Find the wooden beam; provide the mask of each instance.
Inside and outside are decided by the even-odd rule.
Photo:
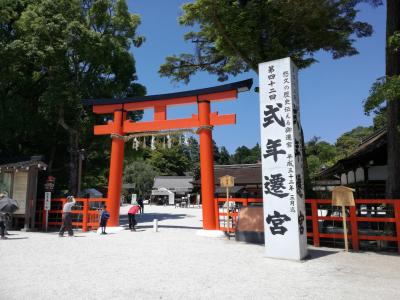
[[[154,109],[154,120],[157,121],[166,120],[167,118],[167,113],[166,106],[164,105],[162,106],[155,106]]]
[[[124,107],[123,106],[122,104],[112,104],[110,105],[94,105],[93,108],[93,113],[97,114],[101,114],[114,113],[114,111],[119,110],[120,110]]]
[[[153,131],[164,130],[177,129],[194,128],[199,126],[199,122],[197,118],[185,118],[187,119],[165,120],[145,122],[133,122],[129,120],[125,121],[123,128],[124,133],[146,132]]]
[[[124,105],[124,109],[128,111],[133,111],[146,109],[158,107],[162,107],[178,105],[185,105],[192,104],[197,102],[197,97],[193,96],[188,97],[176,98],[165,100],[159,100],[149,101],[139,102],[125,103]]]
[[[114,130],[114,123],[111,121],[109,121],[108,124],[104,125],[95,125],[94,128],[94,135],[102,135],[111,134]]]
[[[236,114],[220,115],[218,115],[218,112],[214,112],[210,114],[210,122],[212,126],[225,125],[236,124]]]

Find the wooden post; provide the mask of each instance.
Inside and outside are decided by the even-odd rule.
[[[108,187],[108,195],[107,208],[110,213],[109,226],[119,226],[119,215],[120,199],[122,183],[124,152],[124,140],[114,137],[112,139],[111,153],[109,178]],[[121,110],[116,110],[114,113],[114,119],[113,123],[114,127],[114,133],[116,134],[123,135],[123,129],[122,124],[126,117],[126,113]]]
[[[229,188],[227,185],[226,190],[227,206],[227,212],[226,216],[227,220],[227,230],[228,238],[230,238],[230,229],[229,231],[230,225],[229,227],[230,222],[229,218],[230,216],[229,211],[230,213],[229,208]]]
[[[400,200],[395,200],[394,203],[395,216],[396,222],[396,229],[397,241],[398,251],[400,254]]]
[[[347,229],[346,216],[345,207],[344,205],[340,206],[342,207],[342,212],[343,226],[343,230],[345,246],[345,250],[348,251],[348,246]]]
[[[47,226],[46,221],[47,212],[44,208],[43,206],[42,221],[42,229],[46,231],[47,231],[46,226]]]
[[[350,211],[350,217],[351,227],[352,243],[353,251],[359,251],[358,229],[357,217],[356,210],[356,206],[351,206],[349,207]]]
[[[216,227],[217,225],[216,229],[219,230],[220,230],[220,220],[219,203],[218,198],[216,199],[214,199],[215,205],[215,213]]]
[[[210,102],[205,100],[198,100],[199,125],[200,125],[199,131],[200,141],[200,156],[201,188],[203,223],[203,229],[208,230],[216,230],[217,228],[215,217],[214,184],[214,166],[213,153],[212,132],[212,128],[210,125]]]
[[[82,231],[86,232],[87,230],[88,232],[88,212],[89,200],[87,197],[86,199],[82,199],[83,201],[83,217],[82,222],[83,220]]]
[[[311,202],[312,217],[313,237],[313,242],[314,246],[319,247],[320,245],[319,227],[318,218],[318,204],[316,200]]]

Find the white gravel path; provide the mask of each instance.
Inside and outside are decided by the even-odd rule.
[[[201,237],[195,234],[201,226],[201,210],[197,208],[183,208],[146,206],[144,215],[139,216],[138,232],[125,231],[104,236],[93,233],[76,232],[76,238],[59,238],[56,233],[35,233],[13,232],[9,240],[0,241],[0,299],[138,299],[362,299],[400,299],[400,256],[371,253],[346,253],[336,249],[310,248],[313,259],[303,262],[297,262],[268,259],[263,256],[263,246],[235,242],[231,240]],[[155,216],[159,219],[159,232],[153,232],[152,223]],[[121,209],[122,218],[126,220],[127,205]]]

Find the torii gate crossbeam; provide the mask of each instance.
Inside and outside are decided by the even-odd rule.
[[[213,158],[212,127],[220,125],[236,124],[236,114],[220,115],[216,112],[210,112],[210,102],[236,99],[239,92],[248,91],[252,85],[252,79],[203,89],[167,94],[119,99],[91,99],[83,100],[83,104],[93,106],[93,114],[113,114],[114,119],[103,125],[94,125],[94,135],[113,135],[112,140],[107,204],[110,215],[109,226],[119,226],[119,210],[122,181],[124,153],[124,141],[116,136],[123,136],[130,133],[141,133],[175,129],[198,128],[200,139],[201,192],[203,212],[203,228],[207,230],[214,230],[218,228],[217,222],[215,218],[216,205],[214,199],[214,167]],[[197,104],[198,108],[198,114],[193,114],[190,118],[176,119],[167,119],[167,106],[186,105]],[[154,121],[135,122],[126,119],[126,112],[135,111],[150,108],[154,110]]]

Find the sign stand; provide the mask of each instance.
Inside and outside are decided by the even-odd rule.
[[[346,211],[345,207],[348,206],[355,206],[355,203],[353,193],[356,190],[343,186],[339,186],[332,189],[332,206],[341,206],[343,229],[345,247],[345,251],[349,252],[348,251],[348,237],[347,228],[346,215]]]
[[[45,230],[47,233],[48,229],[48,211],[50,210],[51,206],[51,192],[45,192],[44,207],[46,213],[45,216]]]
[[[226,215],[227,221],[227,233],[229,240],[230,238],[230,216],[229,197],[229,188],[234,186],[234,177],[227,175],[226,175],[220,178],[220,186],[222,187],[226,187],[226,203],[227,211]],[[233,228],[233,223],[232,226]]]
[[[51,194],[54,190],[55,182],[55,178],[52,176],[48,176],[48,177],[45,184],[44,183],[45,195],[44,202],[45,218],[45,230],[47,233],[48,229],[48,212],[51,208]]]

